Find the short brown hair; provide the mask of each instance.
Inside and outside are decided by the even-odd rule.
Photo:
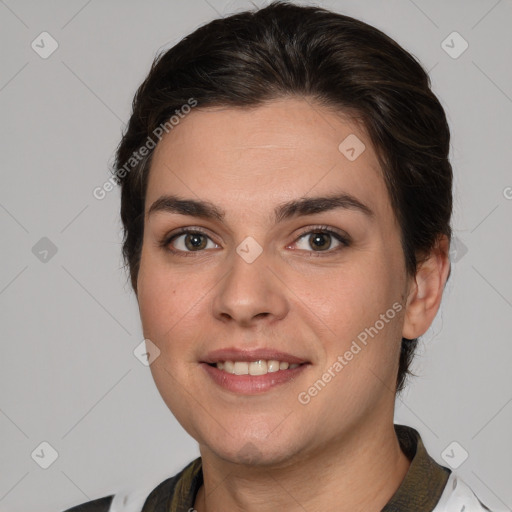
[[[129,268],[132,287],[135,292],[143,239],[145,196],[153,150],[136,162],[128,172],[126,165],[132,156],[159,127],[192,98],[202,107],[213,106],[252,107],[273,99],[294,96],[308,97],[331,109],[354,116],[362,122],[377,152],[395,215],[399,223],[407,273],[416,273],[420,255],[429,253],[441,235],[451,238],[450,220],[452,211],[452,169],[448,158],[450,133],[443,107],[431,89],[428,75],[417,60],[383,32],[359,20],[318,7],[296,5],[283,1],[275,1],[266,7],[214,20],[196,30],[170,49],[157,55],[148,75],[137,91],[133,101],[133,111],[127,128],[117,149],[114,174],[121,187],[121,216],[124,228],[123,257]],[[396,391],[403,388],[418,339],[402,340]]]

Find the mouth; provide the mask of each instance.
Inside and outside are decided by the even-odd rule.
[[[311,363],[298,357],[285,353],[265,349],[253,350],[223,349],[209,354],[200,364],[213,382],[225,390],[240,394],[258,394],[266,392],[280,385],[294,381]]]
[[[262,360],[248,361],[234,361],[230,360],[224,361],[220,361],[216,363],[209,363],[209,366],[214,367],[223,372],[234,375],[248,375],[257,376],[289,370],[292,370],[299,367],[300,363],[290,363],[286,361],[272,360]]]

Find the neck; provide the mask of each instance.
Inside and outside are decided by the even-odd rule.
[[[253,512],[269,512],[279,509],[294,512],[314,511],[331,512],[381,511],[401,484],[411,463],[401,450],[391,421],[379,430],[371,425],[344,434],[343,439],[332,442],[294,463],[278,467],[255,467],[231,463],[217,457],[205,447],[201,446],[204,484],[198,492],[194,508],[198,512]]]

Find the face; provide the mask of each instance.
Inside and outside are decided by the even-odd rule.
[[[395,386],[408,282],[399,231],[375,152],[366,133],[354,122],[307,101],[290,98],[272,102],[253,109],[219,108],[193,111],[157,144],[148,181],[143,245],[137,283],[138,299],[144,335],[161,351],[150,367],[161,397],[185,429],[199,442],[202,451],[228,461],[276,465],[292,462],[392,419]]]

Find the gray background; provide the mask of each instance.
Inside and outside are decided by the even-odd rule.
[[[91,191],[104,183],[122,129],[129,116],[132,97],[159,48],[170,46],[202,23],[251,5],[248,1],[203,0],[134,2],[89,0],[36,2],[0,0],[0,100],[2,145],[0,203],[1,242],[0,293],[1,329],[0,382],[0,512],[53,512],[139,482],[155,484],[176,472],[199,453],[195,443],[179,426],[159,396],[149,370],[132,353],[143,339],[136,301],[121,266],[121,231],[118,189],[101,201],[94,198]],[[418,376],[397,403],[396,421],[418,428],[430,453],[444,466],[443,452],[456,462],[469,455],[456,471],[495,512],[512,508],[512,378],[510,373],[512,313],[511,231],[512,207],[511,139],[512,95],[512,0],[450,1],[331,1],[318,4],[361,19],[385,31],[420,59],[431,74],[433,86],[446,109],[453,135],[451,152],[455,175],[455,260],[441,310],[431,330],[424,337],[414,367]],[[38,36],[47,30],[60,46],[45,60],[30,47],[33,40],[48,49]],[[52,460],[47,441],[59,455],[46,470],[38,465]],[[451,32],[457,31],[470,46],[455,59],[464,42]]]

